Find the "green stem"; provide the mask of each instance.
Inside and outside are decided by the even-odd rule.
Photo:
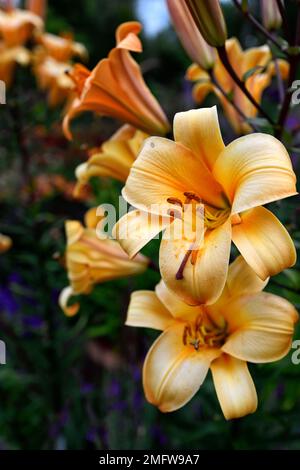
[[[286,51],[284,51],[281,45],[277,40],[277,39],[272,36],[268,30],[264,28],[264,27],[248,10],[244,10],[238,0],[233,0],[233,1],[235,5],[239,10],[252,24],[255,28],[274,44],[280,51],[286,55],[287,55]]]
[[[228,95],[222,87],[217,81],[212,71],[209,71],[209,73],[211,80],[214,85],[220,92],[228,102],[229,103],[230,103],[237,113],[241,116],[244,121],[247,121],[248,118],[247,117],[235,102],[230,99]],[[256,126],[251,123],[250,127],[251,126],[256,132],[259,132],[258,128],[256,128]]]
[[[289,63],[290,67],[288,80],[287,87],[284,99],[278,119],[277,128],[275,132],[275,135],[279,140],[282,136],[283,132],[286,121],[289,113],[292,95],[292,90],[291,88],[293,83],[296,78],[297,70],[300,58],[299,54],[295,55],[291,55],[289,59]],[[300,5],[298,5],[297,25],[294,43],[295,46],[299,46],[300,42]]]

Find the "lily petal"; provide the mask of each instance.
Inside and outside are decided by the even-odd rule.
[[[126,324],[128,326],[152,328],[158,330],[165,330],[174,324],[174,319],[170,313],[161,302],[154,291],[137,291],[132,294],[128,310]]]
[[[228,338],[223,347],[223,351],[239,359],[256,363],[265,363],[275,361],[280,359],[286,355],[290,349],[294,330],[294,326],[299,316],[291,303],[284,299],[275,295],[267,293],[261,293],[252,295],[240,297],[234,300],[227,305],[224,315],[227,319],[229,327],[231,333]]]
[[[238,296],[260,292],[264,289],[270,279],[267,277],[266,281],[262,281],[252,268],[246,262],[242,256],[238,256],[234,262],[230,264],[228,272],[227,282],[227,286],[229,291],[230,296]]]
[[[213,173],[216,178],[222,185],[228,197],[232,204],[232,213],[235,214],[257,206],[266,204],[276,200],[282,199],[296,194],[296,188],[295,186],[296,178],[292,168],[291,160],[285,148],[280,141],[272,136],[265,134],[255,133],[237,139],[228,145],[219,157],[214,168]]]
[[[224,207],[225,203],[222,194],[222,188],[214,179],[203,162],[195,157],[191,151],[182,145],[167,139],[158,137],[153,137],[146,140],[144,145],[137,159],[133,165],[123,192],[124,198],[131,204],[137,208],[154,212],[153,205],[165,206],[166,209],[174,206],[167,205],[167,199],[172,197],[184,200],[184,193],[188,191],[193,192],[205,201],[210,204],[217,207]]]
[[[217,108],[216,106],[209,108],[204,108],[175,114],[174,125],[174,133],[175,141],[182,144],[193,152],[195,156],[203,161],[209,169],[212,169],[218,157],[224,149],[225,147],[221,134],[218,118]]]
[[[74,294],[73,290],[71,286],[68,286],[62,290],[59,296],[59,300],[58,301],[59,305],[65,314],[66,316],[71,317],[75,316],[78,312],[80,308],[80,304],[79,303],[71,304],[73,305],[68,305],[68,303],[70,299]]]
[[[198,306],[194,307],[189,305],[184,302],[173,292],[167,288],[163,280],[161,280],[159,284],[156,286],[155,291],[157,296],[162,303],[165,307],[171,313],[173,317],[178,318],[185,319],[191,321],[195,320],[202,310]]]
[[[238,418],[240,418],[256,411],[257,407],[257,396],[255,387],[247,366],[247,363],[226,355],[223,355],[211,364],[211,369],[216,390],[217,395],[224,415],[227,420]]]
[[[186,252],[186,240],[177,240],[167,239],[165,233],[160,248],[160,268],[162,277],[168,288],[174,292],[190,305],[209,304],[213,304],[222,293],[226,280],[230,253],[231,239],[231,222],[229,220],[221,226],[205,234],[204,244],[200,249],[197,256],[196,262],[192,264],[190,259],[186,264],[183,274],[183,279],[178,280],[176,276]]]
[[[196,393],[202,384],[207,374],[211,361],[219,356],[219,350],[213,349],[209,349],[197,352],[183,344],[182,335],[183,337],[184,324],[179,324],[167,330],[155,341],[147,355],[144,365],[143,372],[143,382],[145,394],[148,401],[159,408],[163,412],[169,412],[177,410],[186,404]]]
[[[276,275],[283,270],[295,264],[296,260],[296,252],[294,244],[286,229],[272,213],[263,207],[257,207],[240,215],[241,219],[241,223],[233,226],[233,233],[232,237],[233,241],[246,261],[261,279],[265,280],[270,276]]]
[[[117,240],[129,257],[132,258],[151,240],[155,238],[158,234],[170,224],[170,217],[161,217],[161,216],[137,210],[133,210],[123,216],[114,227],[113,231],[113,235]]]

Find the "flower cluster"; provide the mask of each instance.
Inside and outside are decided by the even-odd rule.
[[[292,239],[286,229],[264,205],[296,194],[296,179],[288,153],[283,144],[272,135],[252,132],[251,121],[258,113],[263,91],[270,85],[273,76],[277,71],[284,80],[290,71],[286,60],[273,59],[269,46],[263,46],[243,51],[236,38],[227,39],[226,25],[218,2],[207,2],[168,0],[169,11],[183,45],[194,62],[188,70],[187,78],[196,82],[193,96],[200,104],[209,92],[213,91],[221,103],[227,118],[237,134],[248,133],[225,146],[222,138],[216,107],[188,111],[175,114],[173,130],[174,140],[165,137],[170,128],[165,115],[143,80],[141,71],[130,53],[143,50],[138,35],[142,26],[135,22],[122,24],[116,32],[117,46],[91,72],[77,64],[69,75],[75,81],[77,96],[65,115],[64,128],[66,136],[71,139],[70,120],[86,110],[121,120],[126,124],[98,149],[91,149],[88,161],[77,168],[77,194],[86,185],[91,177],[112,177],[126,184],[121,194],[134,208],[115,225],[114,234],[120,245],[111,240],[97,240],[95,232],[85,228],[78,222],[68,222],[67,268],[72,287],[62,293],[61,304],[66,310],[66,300],[71,293],[88,293],[95,283],[140,271],[148,265],[138,252],[161,231],[163,232],[159,255],[159,268],[162,279],[154,291],[133,292],[128,311],[127,325],[153,328],[163,332],[150,349],[144,364],[143,383],[147,400],[164,411],[174,411],[187,403],[198,390],[210,369],[224,416],[229,419],[243,416],[256,410],[257,396],[246,362],[263,363],[279,360],[289,351],[298,314],[289,302],[277,296],[262,292],[270,277],[295,264],[296,252]],[[230,264],[232,241],[241,254]],[[79,306],[74,304],[68,314],[77,312]],[[225,67],[223,51],[232,68]],[[125,251],[132,261],[125,260]]]
[[[85,60],[88,52],[68,34],[57,36],[44,32],[39,2],[30,2],[32,12],[12,9],[0,12],[0,78],[10,85],[16,63],[26,63],[32,58],[38,85],[47,92],[50,107],[66,103],[62,128],[66,139],[74,139],[71,123],[82,113],[90,112],[122,122],[121,128],[98,148],[89,148],[87,161],[77,167],[74,194],[80,196],[92,178],[113,178],[124,184],[122,196],[133,209],[118,220],[113,230],[113,239],[104,233],[105,212],[91,208],[86,214],[84,223],[73,219],[66,222],[67,245],[64,260],[70,285],[61,292],[59,304],[67,316],[78,314],[80,303],[69,303],[71,296],[89,295],[97,284],[144,273],[156,264],[139,252],[154,238],[162,232],[159,253],[160,282],[153,291],[137,291],[132,294],[126,321],[128,326],[153,328],[162,332],[147,354],[143,370],[143,384],[147,400],[164,412],[174,411],[185,405],[198,391],[210,368],[221,408],[226,419],[238,418],[254,412],[257,407],[256,389],[246,363],[266,363],[279,360],[289,352],[298,315],[293,305],[283,298],[263,291],[270,278],[296,263],[296,249],[288,231],[266,205],[297,194],[296,178],[288,151],[281,140],[288,111],[289,88],[277,122],[270,118],[262,106],[263,92],[270,86],[275,74],[282,88],[287,77],[289,83],[294,67],[295,48],[290,51],[275,38],[275,30],[281,26],[281,15],[276,2],[261,1],[263,25],[259,27],[281,50],[277,57],[268,44],[243,50],[237,38],[229,37],[220,2],[216,0],[167,0],[170,16],[183,46],[193,62],[187,72],[186,78],[194,83],[193,94],[196,103],[201,105],[209,93],[213,93],[237,138],[224,144],[216,105],[176,113],[172,127],[166,114],[144,80],[142,71],[133,54],[142,52],[141,24],[135,21],[124,22],[116,29],[116,46],[91,70],[79,63],[73,63],[75,56]],[[255,120],[259,116],[268,122],[270,133],[257,132]],[[0,235],[0,252],[10,247],[10,240]],[[33,53],[24,47],[30,38],[35,43]],[[238,8],[244,13],[249,3],[236,1]]]

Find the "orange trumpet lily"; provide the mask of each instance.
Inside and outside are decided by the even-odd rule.
[[[89,111],[118,119],[150,134],[163,135],[168,131],[169,127],[167,119],[160,106],[145,83],[138,65],[131,56],[129,52],[142,52],[142,46],[138,36],[142,26],[137,22],[128,22],[119,26],[116,33],[117,44],[106,59],[101,60],[92,72],[82,67],[76,68],[71,75],[77,86],[78,96],[66,114],[63,125],[65,135],[71,140],[71,133],[69,127],[71,120],[79,114],[85,111]]]
[[[144,142],[148,135],[128,125],[124,125],[107,141],[102,145],[100,149],[92,152],[88,161],[78,166],[76,170],[76,174],[78,181],[75,191],[75,196],[80,195],[82,191],[86,186],[91,177],[108,177],[113,178],[125,183],[130,171],[130,169],[138,154]]]
[[[68,301],[72,295],[89,294],[95,285],[104,282],[111,280],[134,275],[144,272],[147,268],[149,261],[146,257],[139,255],[135,260],[131,260],[116,241],[109,239],[101,230],[101,220],[103,216],[96,217],[96,208],[88,211],[85,218],[86,228],[78,221],[66,221],[67,246],[66,255],[66,263],[70,285],[61,292],[59,303],[66,315],[71,316],[75,315],[78,311],[80,307],[78,303],[68,306]]]
[[[257,396],[255,387],[246,363],[269,363],[283,358],[290,351],[295,324],[298,320],[298,315],[294,307],[287,300],[272,294],[261,292],[267,282],[262,282],[240,256],[235,262],[230,265],[226,284],[222,295],[217,303],[208,307],[201,306],[192,307],[184,303],[161,282],[154,291],[138,291],[133,293],[129,307],[126,324],[130,326],[152,328],[162,332],[147,354],[143,369],[143,385],[147,400],[164,412],[174,411],[182,407],[197,393],[210,368],[219,401],[226,420],[242,417],[257,410]]]
[[[127,253],[132,257],[163,229],[168,228],[164,233],[160,249],[160,268],[163,279],[168,287],[190,304],[213,304],[220,295],[226,280],[232,239],[247,262],[262,280],[296,263],[296,253],[294,245],[287,231],[273,214],[262,205],[296,194],[296,179],[288,153],[282,143],[272,136],[260,133],[243,136],[225,146],[221,136],[216,107],[178,113],[175,117],[174,124],[175,142],[164,138],[154,137],[147,139],[129,174],[123,193],[127,202],[136,208],[120,219],[114,229],[114,234]],[[196,222],[196,228],[178,237],[178,229],[192,214],[192,225]]]

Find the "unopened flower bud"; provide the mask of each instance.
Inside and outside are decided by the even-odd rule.
[[[212,68],[215,62],[216,54],[215,50],[210,46],[207,43],[203,38],[192,16],[186,3],[181,0],[167,0],[167,3],[172,22],[182,45],[191,59],[203,68],[208,70]]]
[[[282,19],[276,0],[261,0],[261,8],[263,23],[264,27],[269,30],[275,30],[281,27]]]
[[[224,46],[227,36],[227,30],[225,21],[220,4],[219,0],[184,0],[190,11],[203,37],[208,44],[214,47],[219,47]]]

